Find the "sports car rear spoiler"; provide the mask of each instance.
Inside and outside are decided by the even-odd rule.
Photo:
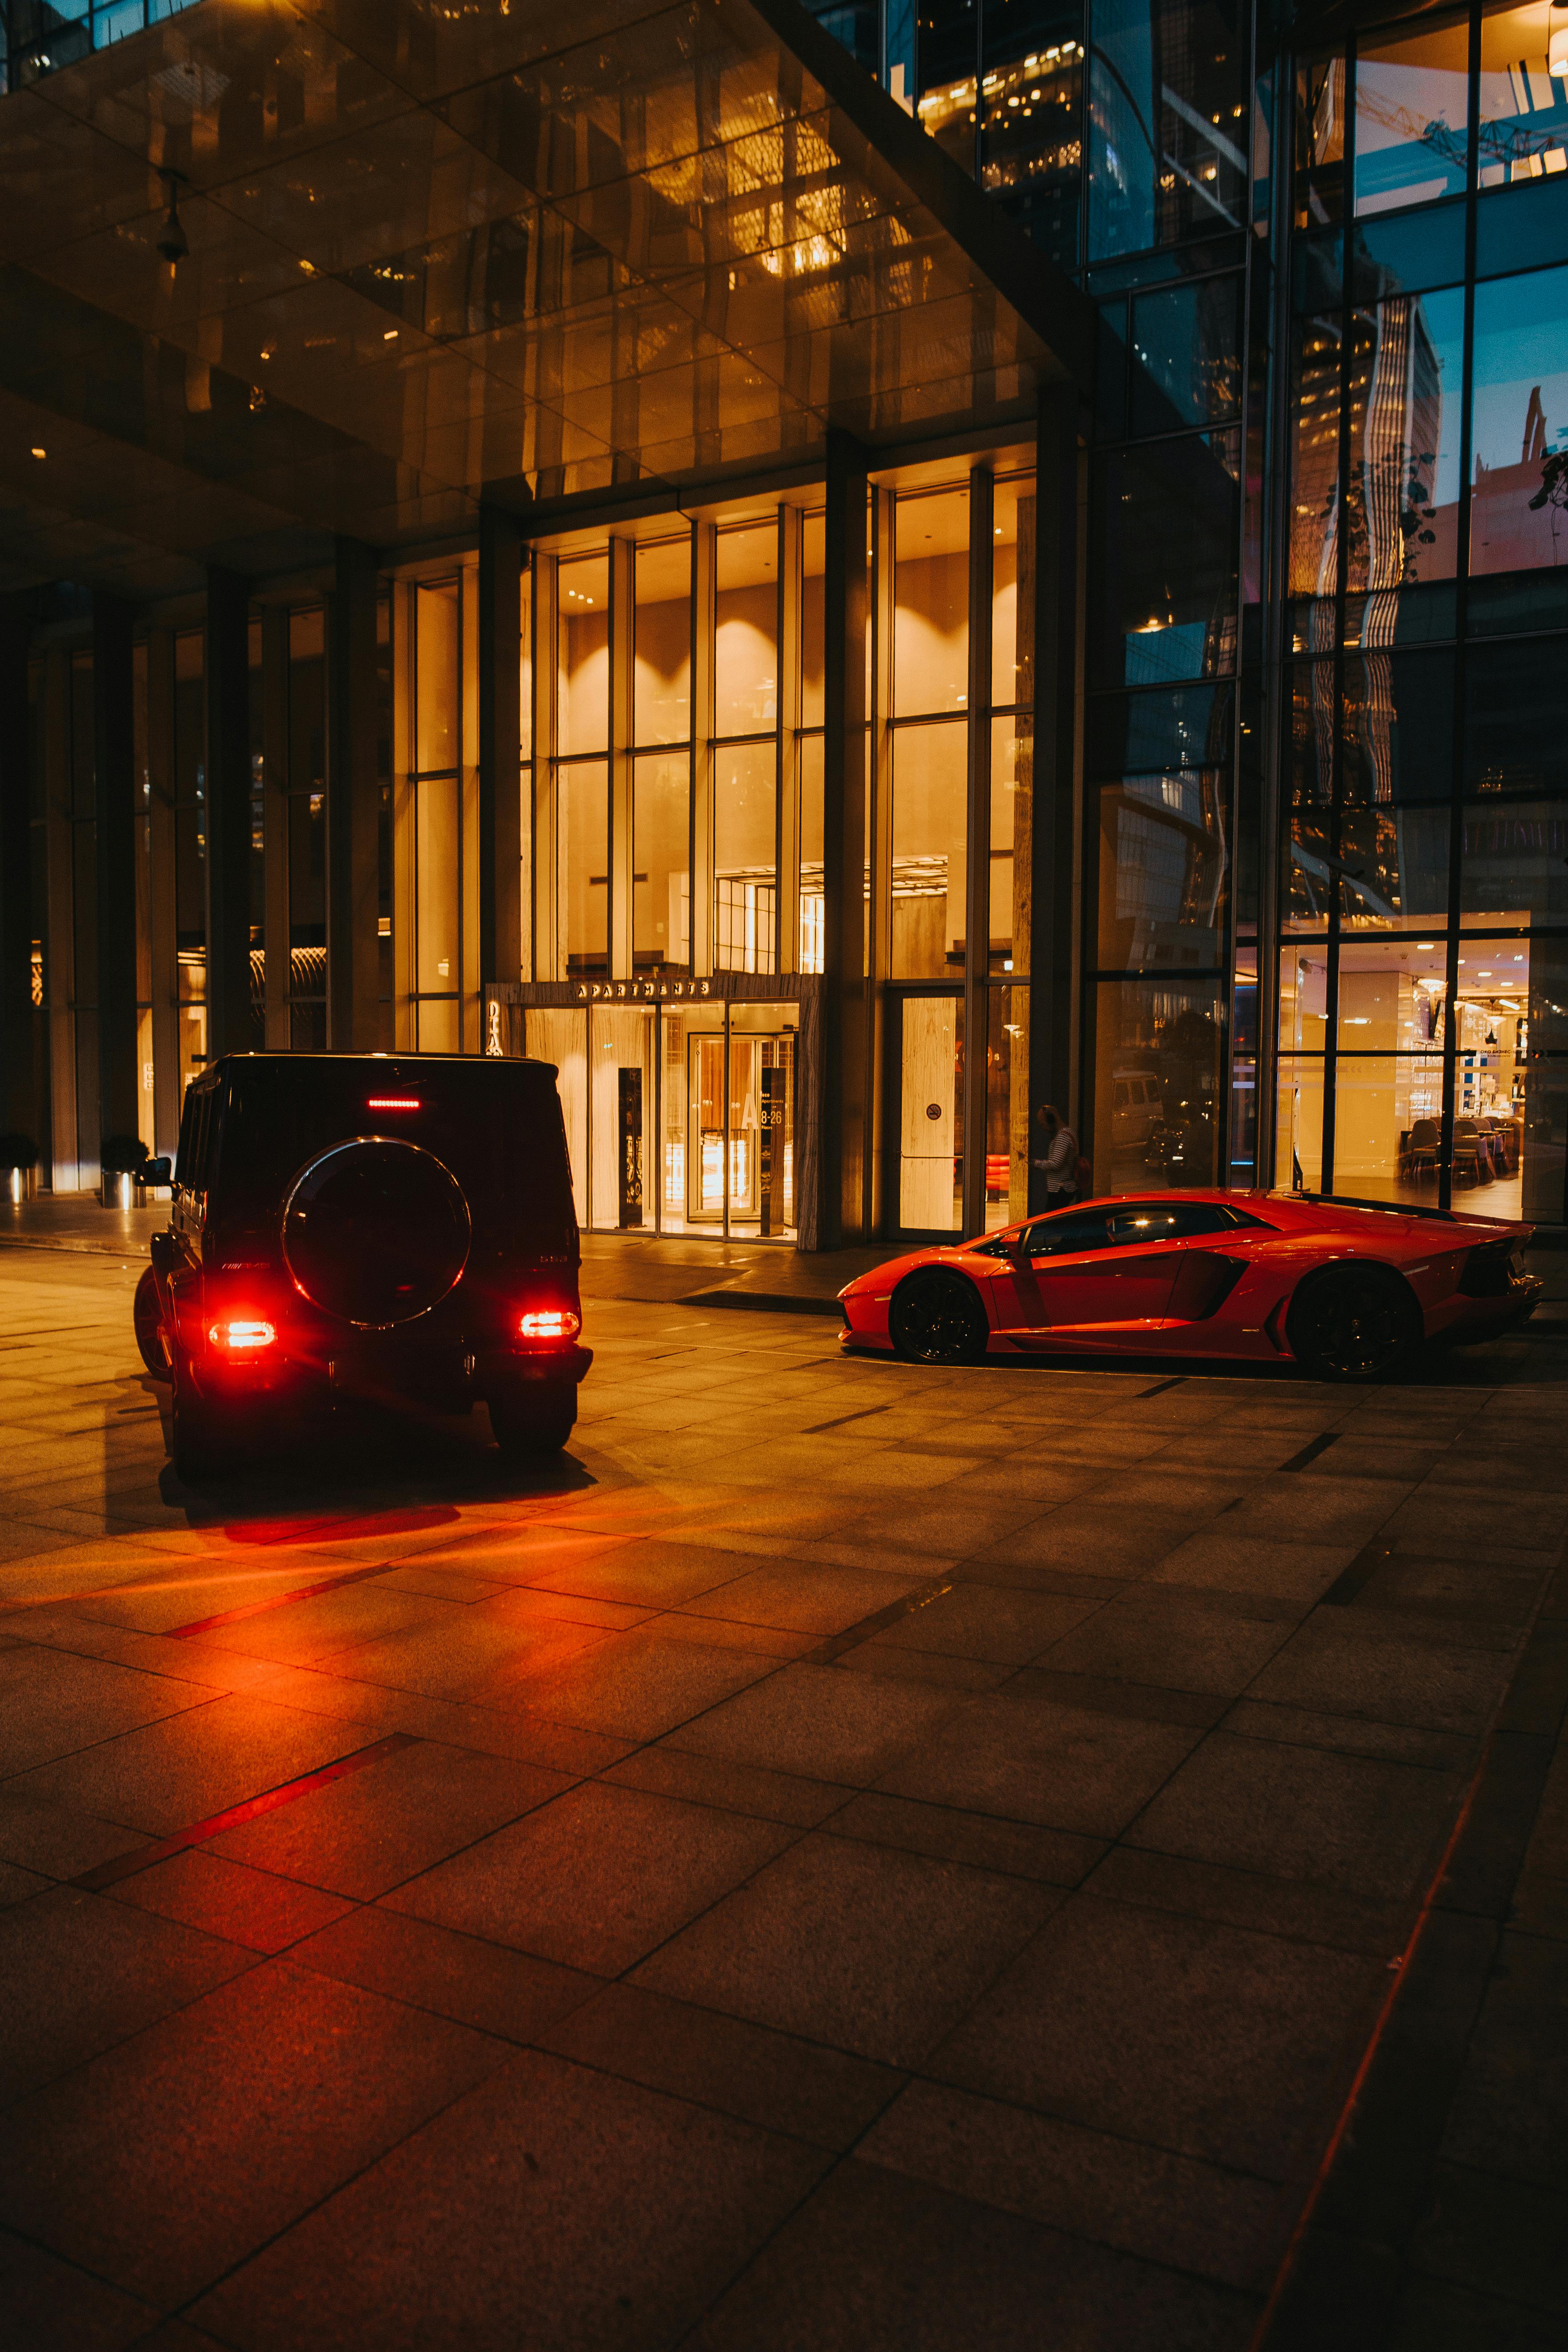
[[[1302,1190],[1281,1196],[1309,1202],[1319,1202],[1331,1205],[1341,1205],[1441,1222],[1456,1223],[1455,1213],[1432,1206],[1419,1205],[1334,1193],[1325,1194]]]

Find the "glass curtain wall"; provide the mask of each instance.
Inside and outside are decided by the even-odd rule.
[[[1088,281],[1098,308],[1100,347],[1091,463],[1085,776],[1085,1146],[1100,1192],[1214,1183],[1228,1170],[1246,1181],[1256,1160],[1250,1115],[1229,1126],[1225,1113],[1237,910],[1234,902],[1244,494],[1247,468],[1246,231],[1250,219],[1248,21],[1235,1],[1093,0],[1089,35]],[[1255,994],[1244,1002],[1255,1034]]]
[[[1279,1179],[1324,1190],[1561,1222],[1568,1211],[1568,1030],[1557,1007],[1568,940],[1568,76],[1552,73],[1547,11],[1502,8],[1361,35],[1342,49],[1298,60],[1294,88],[1291,517],[1281,772],[1284,805],[1276,1135]]]

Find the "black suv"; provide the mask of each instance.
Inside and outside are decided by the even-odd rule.
[[[138,1344],[152,1373],[172,1382],[172,1451],[178,1475],[194,1482],[298,1430],[320,1427],[322,1408],[340,1399],[464,1412],[483,1399],[502,1454],[515,1457],[561,1448],[575,1423],[577,1386],[593,1359],[580,1344],[579,1246],[564,1131],[552,1066],[514,1059],[271,1054],[225,1056],[187,1087],[174,1171],[171,1229],[156,1237],[134,1302]]]

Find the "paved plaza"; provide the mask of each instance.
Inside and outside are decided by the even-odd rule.
[[[1568,1770],[1552,1761],[1568,1686],[1568,1320],[1436,1362],[1387,1390],[1032,1363],[945,1370],[841,1358],[826,1298],[848,1272],[780,1254],[594,1242],[584,1277],[595,1363],[569,1455],[531,1479],[502,1471],[483,1423],[341,1440],[280,1475],[188,1493],[174,1481],[130,1328],[142,1223],[84,1207],[0,1250],[0,2342],[35,2352],[940,2352],[1334,2346],[1557,2347],[1566,2314]]]

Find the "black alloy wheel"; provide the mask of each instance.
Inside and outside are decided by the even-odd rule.
[[[908,1361],[955,1364],[977,1361],[985,1356],[989,1327],[982,1301],[973,1284],[963,1276],[942,1269],[933,1269],[911,1275],[895,1292],[889,1314],[889,1330],[896,1351]]]
[[[170,1368],[162,1345],[162,1314],[153,1271],[150,1266],[142,1274],[133,1299],[133,1324],[138,1349],[145,1367],[154,1379],[166,1381],[170,1377]]]
[[[1325,1380],[1371,1382],[1394,1376],[1423,1337],[1420,1311],[1405,1285],[1397,1276],[1374,1269],[1347,1269],[1321,1273],[1300,1286],[1292,1303],[1285,1328],[1291,1349],[1305,1370]]]
[[[518,1381],[491,1396],[488,1403],[492,1433],[504,1461],[514,1464],[528,1462],[562,1450],[569,1441],[576,1420],[576,1392],[574,1383],[555,1381],[535,1383]]]

